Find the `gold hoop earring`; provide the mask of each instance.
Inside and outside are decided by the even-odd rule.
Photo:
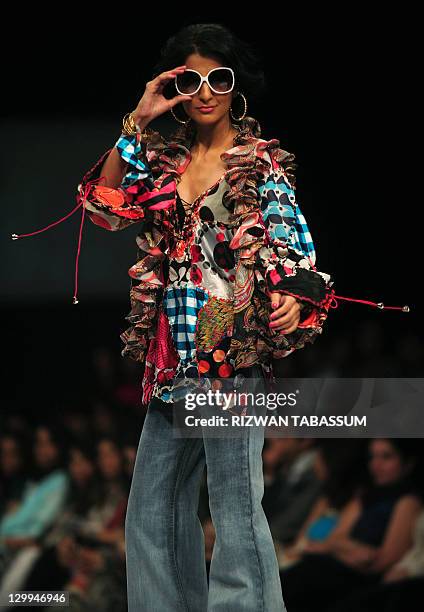
[[[174,107],[171,108],[171,113],[175,119],[175,120],[181,124],[186,125],[191,121],[191,117],[189,117],[186,121],[179,119],[176,115],[174,111]]]
[[[238,92],[238,96],[239,95],[243,98],[244,106],[244,111],[242,115],[238,118],[234,117],[231,106],[230,107],[230,112],[231,118],[235,121],[241,121],[246,116],[247,108],[247,101],[245,95],[240,92]]]

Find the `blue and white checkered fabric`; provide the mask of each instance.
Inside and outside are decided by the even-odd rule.
[[[271,172],[267,178],[265,183],[258,188],[261,198],[261,206],[264,223],[269,232],[271,239],[280,242],[289,241],[292,248],[304,254],[315,266],[316,256],[314,244],[307,222],[296,200],[294,190],[283,173],[282,169],[278,169]]]
[[[163,303],[164,311],[169,320],[173,340],[181,361],[185,362],[194,359],[195,355],[195,333],[198,316],[198,312],[208,300],[208,294],[201,289],[193,285],[186,284],[188,286],[174,287],[168,287],[165,292]]]
[[[154,187],[153,178],[150,167],[147,163],[142,161],[141,157],[143,153],[141,142],[138,140],[136,135],[131,135],[122,134],[115,144],[115,146],[119,152],[123,160],[129,163],[127,172],[120,186],[125,189],[134,183],[139,180],[151,180],[150,187]]]
[[[298,204],[296,203],[295,231],[291,234],[292,242],[294,248],[303,252],[312,262],[314,266],[316,262],[316,253],[312,237],[305,218]]]

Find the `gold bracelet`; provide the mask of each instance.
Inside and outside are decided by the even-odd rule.
[[[122,130],[125,134],[130,135],[134,135],[141,131],[139,127],[135,122],[135,121],[131,111],[124,116],[122,126]]]
[[[137,123],[134,121],[133,110],[125,115],[123,119],[123,123],[122,132],[128,135],[136,135],[138,132],[140,135],[141,141],[148,141],[152,133],[152,130],[146,127],[142,133],[141,130]]]

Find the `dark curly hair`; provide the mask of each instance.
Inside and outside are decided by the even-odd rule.
[[[242,40],[221,23],[195,23],[184,26],[167,40],[161,50],[158,62],[154,65],[152,79],[162,72],[183,64],[190,54],[196,53],[204,57],[213,58],[234,70],[235,76],[235,83],[234,87],[235,97],[239,91],[244,94],[249,102],[255,101],[264,95],[267,90],[267,85],[264,72],[261,66],[263,58],[261,52],[257,51],[248,43]],[[261,129],[256,119],[247,116],[239,123],[241,132],[250,132],[256,137],[260,137]],[[174,136],[175,140],[189,141],[195,131],[190,121],[186,126],[178,127]],[[173,98],[178,93],[172,80],[164,89],[164,97]],[[238,114],[238,107],[234,113]],[[240,110],[242,112],[243,104]]]

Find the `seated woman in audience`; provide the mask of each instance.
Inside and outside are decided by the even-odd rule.
[[[96,465],[96,454],[93,445],[80,442],[73,442],[70,446],[67,459],[67,468],[70,480],[70,485],[65,507],[54,523],[51,529],[44,538],[42,542],[43,551],[28,576],[23,590],[61,590],[64,584],[71,576],[71,569],[61,562],[60,552],[63,542],[76,537],[88,513],[98,502],[100,495],[100,478]]]
[[[49,528],[63,507],[66,497],[68,486],[68,478],[63,466],[63,449],[62,442],[52,426],[43,426],[36,428],[33,450],[34,468],[32,475],[27,483],[21,502],[3,516],[0,522],[0,547],[7,548],[13,550],[34,542]]]
[[[283,545],[292,542],[309,513],[312,505],[320,495],[321,483],[317,477],[313,467],[316,455],[315,442],[313,438],[272,438],[267,438],[265,447],[263,451],[264,477],[264,495],[262,501],[262,505],[269,522],[270,530],[274,541],[278,541]]]
[[[58,555],[62,564],[70,569],[70,579],[63,587],[72,593],[71,612],[74,608],[92,610],[103,610],[105,605],[111,606],[111,596],[115,597],[116,609],[120,607],[125,598],[125,555],[124,526],[129,487],[128,475],[125,470],[124,456],[119,442],[111,437],[104,437],[97,443],[97,464],[100,476],[101,487],[97,503],[90,508],[80,526],[77,536],[64,538],[58,545]]]
[[[0,519],[7,512],[11,512],[17,507],[21,500],[28,480],[27,472],[28,464],[25,449],[25,444],[23,439],[14,433],[4,433],[0,438]]]
[[[329,612],[378,612],[391,612],[395,611],[422,612],[424,596],[424,510],[422,510],[416,522],[412,546],[401,559],[384,574],[381,583],[367,588],[363,588],[345,598],[329,608]],[[424,497],[424,487],[421,495]]]
[[[370,482],[346,506],[342,512],[337,525],[323,542],[309,542],[305,547],[302,558],[297,564],[282,571],[281,576],[287,608],[292,612],[325,610],[331,604],[361,587],[376,584],[387,571],[400,560],[412,544],[413,529],[422,507],[421,498],[415,472],[417,453],[415,441],[410,439],[374,439],[369,442],[369,470]]]
[[[59,432],[53,426],[41,425],[36,428],[33,449],[34,468],[32,476],[26,486],[20,503],[2,517],[0,524],[0,554],[3,560],[0,596],[18,589],[41,552],[39,541],[51,526],[64,507],[68,491],[69,482],[64,466],[64,456],[65,450],[64,441]]]
[[[344,439],[322,439],[317,442],[317,453],[314,463],[314,471],[321,484],[321,494],[313,506],[306,520],[299,531],[296,538],[290,546],[280,546],[279,541],[275,542],[281,570],[282,569],[293,565],[301,559],[303,552],[310,542],[318,542],[327,539],[336,526],[342,511],[358,489],[364,478],[365,465],[364,458],[364,440],[351,440],[348,445]]]

